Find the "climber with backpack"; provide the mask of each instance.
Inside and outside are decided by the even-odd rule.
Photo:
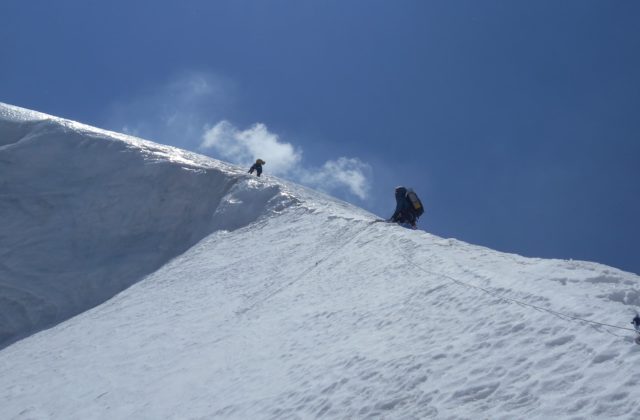
[[[257,159],[256,161],[251,167],[248,172],[248,173],[252,174],[255,170],[256,172],[258,177],[260,177],[262,172],[262,164],[263,166],[266,162],[261,159]]]
[[[395,211],[388,221],[402,225],[413,229],[417,229],[416,223],[418,218],[424,213],[424,208],[416,193],[411,189],[400,186],[395,188],[396,207]]]

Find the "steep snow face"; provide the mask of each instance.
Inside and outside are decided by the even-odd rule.
[[[240,178],[211,210],[206,236],[183,253],[105,303],[0,351],[0,403],[3,418],[123,419],[128,418],[494,418],[640,418],[640,374],[634,370],[640,361],[640,346],[633,343],[634,332],[587,323],[573,318],[627,327],[639,300],[638,276],[588,262],[529,259],[378,222],[371,214],[279,180],[250,178],[224,166],[224,172]],[[221,164],[190,155],[190,170]],[[244,206],[262,209],[250,217],[237,215]],[[118,230],[120,220],[109,220],[109,228]],[[146,143],[139,148],[160,148]]]
[[[262,215],[293,203],[280,186],[272,182],[257,182],[236,169],[216,161],[175,149],[10,106],[0,104],[0,256],[0,347],[35,330],[54,324],[106,300],[184,251],[208,234],[220,229],[231,230],[247,225]]]

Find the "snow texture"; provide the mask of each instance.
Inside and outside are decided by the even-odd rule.
[[[639,276],[594,263],[526,258],[377,222],[373,215],[327,196],[269,176],[258,179],[241,169],[195,154],[6,105],[0,104],[0,323],[5,348],[0,351],[0,419],[170,419],[393,418],[401,419],[640,418],[640,346],[634,344],[629,322],[640,303]],[[597,325],[584,320],[621,327]]]

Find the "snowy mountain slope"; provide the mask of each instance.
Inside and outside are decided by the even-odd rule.
[[[60,321],[103,302],[184,251],[208,234],[218,229],[233,229],[245,225],[287,200],[277,184],[255,183],[234,168],[186,152],[6,105],[0,105],[0,218],[3,222],[0,227],[0,346],[33,331]],[[252,196],[249,204],[243,203],[245,194]]]
[[[594,263],[524,258],[375,221],[371,214],[276,179],[254,179],[215,161],[146,143],[128,149],[132,154],[164,149],[164,165],[182,155],[187,175],[197,178],[200,169],[237,180],[232,189],[218,194],[200,241],[115,297],[52,328],[26,338],[0,351],[0,418],[179,418],[536,418],[638,418],[640,414],[640,373],[636,373],[640,352],[629,331],[599,327],[570,319],[566,315],[626,327],[639,301],[638,276]],[[137,166],[148,167],[148,159],[119,168],[124,177],[130,171],[139,179]],[[166,184],[176,173],[167,170],[157,173],[156,182]],[[240,223],[236,211],[246,207],[256,209]],[[108,230],[119,230],[119,220],[106,219]],[[67,148],[70,153],[85,155],[85,149]],[[200,201],[203,190],[197,190],[191,200]],[[81,138],[88,133],[70,129]],[[137,206],[129,197],[123,205]],[[174,202],[171,187],[166,201]],[[33,145],[31,153],[37,153],[41,145]]]

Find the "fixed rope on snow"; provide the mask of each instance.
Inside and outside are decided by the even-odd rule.
[[[282,291],[298,282],[324,262],[343,249],[352,242],[365,231],[367,228],[375,223],[383,221],[377,219],[367,223],[363,229],[357,230],[355,234],[351,236],[338,247],[335,248],[326,255],[318,260],[289,282],[279,287],[261,299],[242,309],[236,311],[236,314],[243,314],[263,303]]]
[[[545,308],[502,295],[494,291],[459,280],[445,274],[437,273],[427,270],[407,257],[401,251],[400,254],[405,261],[411,265],[428,274],[444,278],[456,284],[481,291],[492,296],[507,302],[517,304],[521,306],[530,308],[535,310],[549,313],[561,319],[565,319],[582,322],[590,325],[595,328],[599,327],[603,327],[635,332],[637,335],[635,342],[640,344],[640,315],[636,314],[636,316],[632,322],[635,328],[628,328],[586,319]],[[609,332],[611,331],[604,331],[617,337],[625,337]]]

